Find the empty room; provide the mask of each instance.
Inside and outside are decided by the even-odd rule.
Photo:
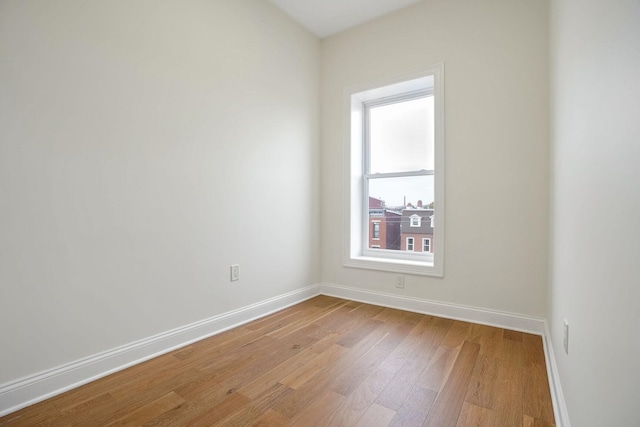
[[[640,334],[640,0],[0,0],[0,426],[109,425],[420,426],[639,427]]]

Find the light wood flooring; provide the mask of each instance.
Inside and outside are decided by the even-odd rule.
[[[423,426],[436,427],[459,426],[553,426],[554,421],[541,338],[533,335],[381,307],[324,296],[320,296],[266,317],[148,361],[1,418],[0,425],[21,426],[85,425],[204,426],[214,425],[237,426]]]

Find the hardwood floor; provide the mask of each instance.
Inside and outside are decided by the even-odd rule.
[[[172,426],[202,425],[257,426],[474,426],[553,426],[554,421],[541,338],[534,335],[380,307],[324,296],[320,296],[274,314],[135,366],[1,418],[0,425],[21,426],[49,426],[66,425],[106,426],[119,425]]]

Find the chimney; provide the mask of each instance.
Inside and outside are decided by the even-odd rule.
[[[417,205],[418,208],[422,208],[423,206],[422,200],[418,200]]]

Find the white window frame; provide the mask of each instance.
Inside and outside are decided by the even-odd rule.
[[[409,236],[407,237],[406,238],[406,251],[413,252],[415,251],[415,238],[410,236]]]
[[[344,175],[346,182],[345,200],[346,212],[343,265],[348,267],[443,277],[444,273],[444,222],[445,216],[444,177],[445,154],[444,119],[444,64],[437,64],[421,72],[376,82],[347,90],[345,94],[345,154],[346,158]],[[432,91],[434,97],[435,153],[434,166],[435,206],[437,212],[434,216],[433,227],[436,238],[432,253],[426,254],[418,252],[410,253],[403,251],[380,249],[373,251],[368,248],[368,190],[366,186],[364,157],[365,143],[364,132],[365,102],[424,90]]]
[[[419,215],[415,214],[410,217],[410,227],[421,227],[421,218]],[[415,226],[414,224],[414,220],[416,220],[415,222]]]
[[[373,220],[375,221],[372,221],[372,240],[380,240],[380,233],[381,221],[377,220]],[[376,223],[378,226],[378,237],[375,237],[375,229]]]
[[[425,252],[430,252],[431,248],[431,239],[429,238],[423,238],[422,241],[422,251]],[[428,247],[426,251],[425,250],[425,243],[427,243],[428,241]]]

